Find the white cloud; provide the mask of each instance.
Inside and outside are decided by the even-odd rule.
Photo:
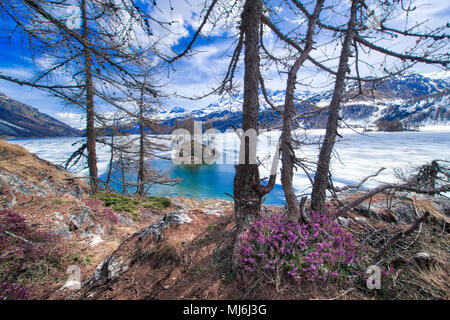
[[[85,128],[86,126],[86,121],[84,115],[79,113],[67,112],[57,112],[52,115],[54,118],[74,128],[80,129],[80,130]]]

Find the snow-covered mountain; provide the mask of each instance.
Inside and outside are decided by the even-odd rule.
[[[418,74],[411,74],[405,76],[392,78],[382,82],[368,82],[363,85],[364,94],[358,95],[359,90],[356,82],[349,83],[346,94],[347,100],[342,104],[341,117],[344,122],[349,125],[366,128],[374,127],[381,121],[399,121],[408,126],[439,125],[450,125],[450,84],[448,79],[434,79]],[[242,94],[231,97],[222,97],[217,102],[199,110],[189,111],[179,107],[158,114],[157,118],[169,127],[188,118],[193,118],[199,121],[211,121],[214,127],[220,130],[225,130],[233,125],[239,127],[241,123],[243,97]],[[296,92],[296,108],[298,114],[309,114],[310,116],[298,116],[298,125],[307,128],[324,128],[326,123],[326,109],[332,97],[332,91],[328,90],[321,93]],[[260,122],[268,126],[276,126],[281,124],[281,117],[266,102],[261,91],[260,96]],[[283,109],[285,90],[276,91],[268,91],[269,98],[278,109]]]

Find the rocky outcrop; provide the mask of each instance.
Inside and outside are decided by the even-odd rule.
[[[161,242],[163,239],[163,231],[172,225],[188,224],[192,222],[192,220],[187,214],[182,211],[165,214],[161,220],[146,227],[134,234],[120,247],[113,254],[98,265],[90,284],[100,281],[100,280],[106,282],[114,279],[129,269],[133,261],[133,255],[129,255],[128,251],[121,247],[129,245],[129,242],[141,242],[150,237],[150,241]]]
[[[29,153],[22,147],[0,140],[0,209],[7,209],[21,202],[26,201],[34,197],[41,197],[61,195],[70,195],[79,198],[88,191],[88,186],[80,179],[67,171],[47,161],[41,159],[34,155]]]
[[[155,223],[145,228],[139,232],[138,240],[140,241],[145,238],[151,235],[157,241],[161,241],[163,237],[161,232],[171,225],[174,225],[186,223],[191,223],[192,219],[182,211],[178,211],[180,212],[170,213],[165,215],[162,220]]]
[[[64,238],[72,239],[75,231],[79,233],[81,237],[92,237],[99,230],[90,215],[91,211],[90,207],[84,204],[82,200],[88,190],[88,186],[80,179],[63,169],[31,154],[21,147],[0,140],[0,210],[11,209],[18,211],[36,225],[45,225],[45,231],[50,231]],[[41,210],[46,207],[50,210]]]

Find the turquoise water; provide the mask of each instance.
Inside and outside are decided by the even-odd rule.
[[[345,133],[344,138],[339,140],[336,145],[332,166],[333,179],[336,186],[358,183],[362,178],[375,173],[381,167],[387,168],[375,178],[371,179],[365,183],[364,187],[372,188],[387,182],[396,182],[396,169],[411,169],[435,159],[450,160],[450,131],[438,132],[371,133],[364,135],[352,133]],[[153,167],[162,171],[171,170],[170,176],[174,178],[183,178],[182,182],[175,186],[153,186],[149,193],[157,195],[177,196],[178,195],[204,199],[218,198],[232,200],[224,193],[233,194],[233,183],[235,172],[234,166],[230,164],[201,165],[196,167],[177,166],[170,161],[158,159],[152,161]],[[83,138],[50,138],[48,139],[14,139],[9,141],[23,146],[40,157],[56,164],[63,164],[80,145],[75,143]],[[298,195],[310,192],[310,185],[308,179],[302,170],[294,171],[294,187]],[[99,172],[105,173],[108,169],[110,155],[108,147],[98,146],[97,152]],[[276,185],[265,201],[266,204],[283,204],[284,198],[281,185]],[[316,159],[318,152],[316,145],[305,145],[298,152],[299,156],[312,161]],[[77,175],[87,175],[87,169],[81,166],[69,169]],[[228,147],[221,151],[228,154],[235,154],[239,151]],[[262,145],[261,157],[265,156],[270,150]],[[261,176],[268,176],[268,171],[261,167]],[[265,135],[273,135],[273,139],[277,139],[277,132],[273,131]],[[324,133],[312,133],[316,135]]]
[[[192,166],[174,165],[171,161],[160,159],[151,160],[152,167],[164,172],[169,170],[171,178],[183,178],[180,183],[174,186],[154,185],[149,192],[151,195],[162,196],[185,196],[200,199],[205,199],[218,198],[228,200],[233,200],[225,194],[233,195],[233,182],[235,174],[235,170],[234,165],[226,164],[198,165]],[[266,198],[264,203],[270,205],[278,205],[284,203],[284,195],[281,185],[275,185],[274,189]],[[117,191],[121,192],[121,186],[114,186]],[[130,176],[127,178],[133,181],[136,177]],[[101,179],[104,180],[106,176],[105,174]]]

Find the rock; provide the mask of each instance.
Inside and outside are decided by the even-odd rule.
[[[58,290],[62,290],[67,289],[70,290],[77,290],[81,288],[81,283],[75,280],[70,280],[72,281],[69,281],[63,286]]]
[[[57,220],[54,221],[57,227],[53,232],[55,234],[64,238],[71,239],[72,237],[72,233],[69,226],[66,224],[64,216],[61,213],[57,212],[52,212],[55,216]]]
[[[140,231],[140,235],[137,241],[140,241],[150,235],[153,235],[155,241],[162,241],[162,231],[168,227],[169,225],[176,224],[191,223],[192,219],[182,211],[177,211],[179,212],[165,214],[162,220],[151,225],[145,228]]]
[[[362,217],[356,217],[352,219],[355,221],[361,223],[366,224],[368,223],[366,218]]]
[[[397,198],[393,198],[390,202],[390,207],[387,206],[386,199],[374,200],[369,206],[369,201],[363,202],[354,208],[362,215],[371,219],[376,219],[380,221],[388,221],[395,222],[399,224],[409,224],[413,223],[415,218],[415,214],[414,210],[408,202],[410,201],[401,200]]]
[[[109,258],[104,260],[96,267],[92,281],[98,281],[102,277],[104,277],[106,281],[111,280],[115,278],[127,270],[128,270],[128,266],[123,264],[123,260],[118,259],[114,255]]]
[[[53,213],[59,220],[64,221],[65,221],[65,219],[63,215],[61,213],[57,212],[53,212]]]
[[[107,259],[104,259],[95,269],[94,273],[93,278],[94,281],[98,281],[102,273],[103,267],[104,269],[105,264],[107,261]]]
[[[225,216],[222,214],[223,210],[213,209],[215,210],[208,209],[207,210],[203,210],[203,213],[208,215],[221,216]]]
[[[122,274],[124,272],[128,270],[128,265],[124,265],[124,264],[123,260],[119,259],[114,256],[112,256],[108,259],[103,261],[100,265],[96,267],[96,270],[94,276],[94,280],[98,280],[103,274],[105,276],[107,280],[111,280]]]
[[[431,260],[431,255],[428,253],[424,252],[420,252],[413,256],[414,259],[423,260],[427,260],[427,261]]]
[[[13,192],[9,192],[9,197],[6,195],[0,197],[0,210],[4,210],[14,206],[17,202],[17,199]],[[0,195],[2,192],[3,191],[0,191]]]
[[[64,238],[71,239],[72,237],[72,233],[68,225],[64,223],[60,223],[60,227],[57,228],[54,232],[54,234],[58,235]]]
[[[450,216],[450,200],[443,198],[439,198],[433,198],[431,202],[434,207],[439,211],[447,216]]]
[[[396,193],[396,197],[405,199],[414,200],[412,199],[419,200],[429,200],[430,198],[434,198],[434,196],[423,194],[418,193],[409,191],[397,191]]]
[[[92,246],[94,246],[98,244],[103,242],[104,241],[99,235],[95,235],[95,237],[94,235],[90,241],[89,240],[89,245]]]
[[[17,192],[27,195],[47,196],[47,192],[42,188],[33,183],[34,182],[27,181],[23,179],[17,175],[9,173],[0,169],[0,182],[5,183]]]
[[[108,259],[103,261],[97,266],[91,282],[99,281],[101,278],[106,281],[113,279],[117,277],[128,270],[131,260],[125,256],[116,256],[121,253],[111,255]],[[192,221],[190,217],[182,211],[165,214],[163,218],[159,221],[143,229],[131,237],[139,235],[137,240],[139,241],[152,234],[156,242],[162,240],[162,231],[172,224],[180,224],[189,223]]]
[[[72,230],[81,229],[86,229],[84,228],[93,226],[93,223],[89,215],[91,209],[87,207],[86,208],[81,211],[81,212],[77,214],[73,214],[69,215],[70,227],[71,225]]]
[[[369,201],[364,201],[355,207],[355,211],[356,210],[361,214],[371,219],[375,218],[379,220],[382,220],[382,218],[385,212],[383,206],[379,202],[375,202],[369,203]]]
[[[94,228],[94,233],[100,235],[104,235],[105,233],[105,232],[101,225],[96,225],[95,230]]]
[[[338,224],[346,228],[348,228],[350,223],[350,219],[347,219],[343,217],[340,216],[336,219]]]
[[[137,224],[132,219],[127,217],[122,214],[118,213],[116,213],[116,214],[118,218],[118,222],[121,224],[122,224],[129,226],[133,226]]]
[[[390,212],[395,219],[397,223],[402,224],[410,224],[414,222],[415,213],[413,208],[411,208],[411,206],[406,203],[396,200],[394,200],[392,204]]]
[[[87,238],[91,238],[95,236],[94,235],[90,230],[82,230],[80,236],[83,239]]]

